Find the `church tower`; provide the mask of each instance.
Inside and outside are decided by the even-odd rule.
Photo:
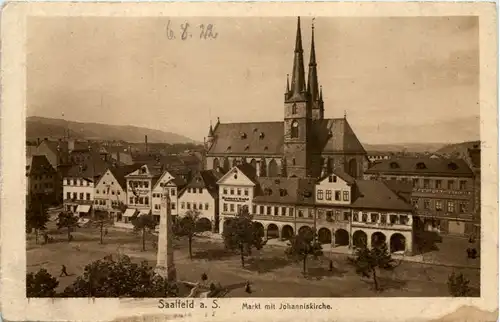
[[[314,120],[322,120],[324,117],[324,108],[322,96],[322,91],[319,86],[317,71],[317,67],[315,50],[314,31],[314,24],[312,27],[312,34],[311,43],[310,58],[308,76],[308,80],[307,91],[310,98],[312,118]]]
[[[310,164],[308,147],[307,143],[311,126],[311,112],[309,94],[306,87],[301,31],[300,20],[299,16],[297,23],[296,41],[295,46],[293,68],[291,83],[291,87],[289,88],[287,78],[287,89],[285,94],[284,111],[284,157],[286,164],[287,175],[291,177],[293,176],[303,178],[309,175]]]

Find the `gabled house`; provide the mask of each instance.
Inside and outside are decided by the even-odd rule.
[[[127,209],[123,215],[129,219],[137,213],[142,215],[151,213],[152,192],[153,188],[160,176],[149,169],[148,165],[142,164],[135,170],[125,176],[126,181]]]
[[[155,217],[159,220],[162,202],[162,198],[163,194],[168,194],[170,198],[171,208],[171,216],[178,216],[178,198],[179,192],[183,189],[186,184],[186,181],[180,177],[176,177],[168,171],[164,171],[157,181],[153,189],[152,194],[152,212]]]
[[[34,198],[43,200],[45,203],[50,204],[57,202],[56,187],[57,174],[56,171],[44,155],[33,155],[28,161],[26,168],[26,177],[27,181],[26,188],[27,188],[26,193],[28,203]]]

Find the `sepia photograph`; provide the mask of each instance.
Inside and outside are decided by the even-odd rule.
[[[497,128],[484,132],[485,107],[497,100],[482,98],[481,17],[475,14],[403,15],[332,15],[296,10],[288,15],[180,15],[26,15],[25,26],[23,96],[25,107],[16,106],[24,121],[25,178],[17,193],[25,212],[22,232],[25,274],[25,298],[111,298],[160,299],[153,304],[160,314],[165,309],[192,309],[199,305],[190,298],[210,299],[208,306],[215,310],[225,298],[240,298],[243,302],[232,308],[242,315],[261,310],[329,310],[331,299],[436,298],[482,299],[485,285],[498,279],[484,279],[485,241],[498,247],[495,190],[485,198],[485,177],[491,189],[497,185]],[[496,120],[496,104],[487,111]],[[281,299],[269,304],[258,299]]]

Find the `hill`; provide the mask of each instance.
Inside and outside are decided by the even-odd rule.
[[[76,139],[116,141],[120,140],[132,143],[144,142],[145,134],[148,138],[148,142],[153,143],[167,143],[171,144],[182,143],[199,143],[187,137],[174,133],[127,125],[112,125],[96,123],[90,123],[76,122],[59,119],[55,119],[31,116],[26,119],[26,130],[27,140],[33,140],[46,138],[53,139],[58,139],[63,137],[68,131],[70,136]]]
[[[448,155],[462,155],[467,154],[468,150],[474,148],[475,146],[480,147],[480,141],[468,141],[466,142],[451,144],[447,145],[437,151],[437,153]]]
[[[419,153],[428,152],[434,152],[442,148],[447,145],[444,143],[399,143],[395,144],[362,144],[367,152],[402,152],[402,151]]]

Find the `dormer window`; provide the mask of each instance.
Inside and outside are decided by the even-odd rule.
[[[426,163],[420,162],[416,164],[416,168],[419,169],[425,169],[427,168],[425,164]]]
[[[228,146],[227,149],[227,151],[230,151],[231,150],[231,146]]]
[[[265,136],[264,132],[260,132],[259,137],[259,139],[263,139]]]
[[[396,169],[400,168],[399,164],[396,162],[392,162],[391,161],[390,166],[392,169]]]
[[[283,197],[288,195],[287,190],[285,189],[280,189],[280,196]]]
[[[268,146],[265,146],[264,149],[266,152],[268,150]]]
[[[246,133],[242,132],[240,133],[241,139],[246,139],[247,136]]]
[[[246,145],[244,150],[247,151],[249,150],[249,145]]]
[[[448,165],[448,169],[452,170],[456,170],[458,169],[458,165],[456,163],[452,162],[451,161]]]
[[[333,135],[333,134],[332,130],[329,130],[328,135],[330,137],[334,136]]]
[[[270,188],[265,188],[264,191],[265,195],[270,196],[272,195],[272,189]]]
[[[254,128],[253,131],[255,133],[259,130],[256,128]]]

